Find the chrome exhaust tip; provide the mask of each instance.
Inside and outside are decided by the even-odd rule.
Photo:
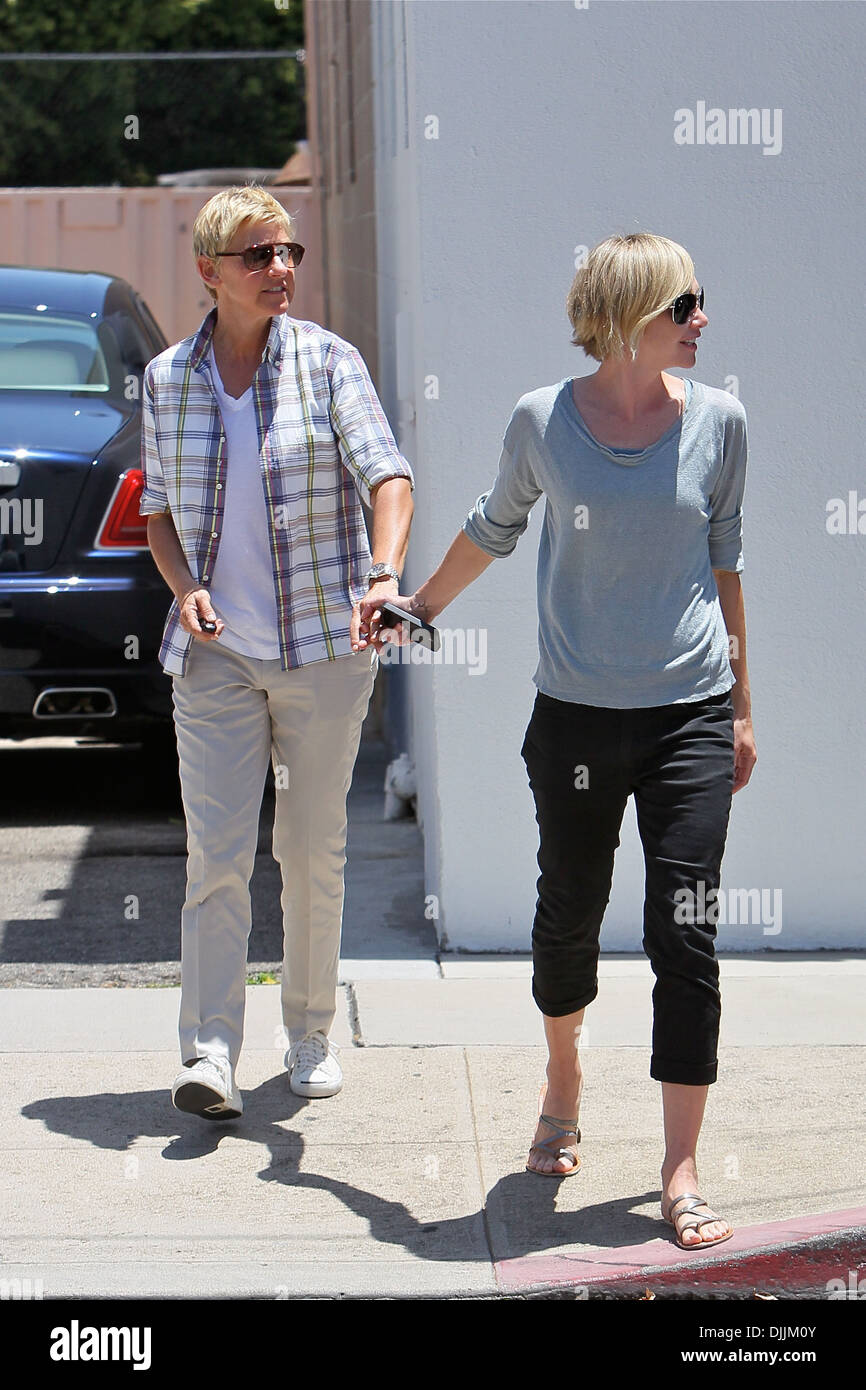
[[[34,718],[46,720],[72,718],[111,718],[117,715],[117,703],[112,691],[103,687],[48,687],[41,691],[34,704],[32,714]]]

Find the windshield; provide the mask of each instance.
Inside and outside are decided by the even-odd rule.
[[[0,309],[0,389],[107,393],[110,388],[109,368],[95,323],[45,313]]]

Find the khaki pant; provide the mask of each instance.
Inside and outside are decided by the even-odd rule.
[[[282,672],[279,661],[245,657],[213,642],[193,641],[185,676],[172,678],[181,788],[187,826],[187,894],[182,913],[182,982],[179,1032],[182,1061],[219,1053],[236,1066],[243,1039],[247,946],[251,923],[249,884],[254,865],[260,812],[269,757],[273,760],[276,784],[273,853],[281,868],[284,941],[281,999],[283,1023],[292,1044],[315,1029],[327,1034],[334,1019],[344,888],[346,800],[378,662],[372,649]]]

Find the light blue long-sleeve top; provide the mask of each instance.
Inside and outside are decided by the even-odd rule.
[[[648,707],[699,700],[729,690],[735,681],[728,656],[728,638],[713,570],[742,571],[742,505],[747,458],[747,426],[744,406],[728,392],[686,379],[683,414],[656,442],[640,450],[615,448],[597,442],[574,404],[571,378],[520,397],[508,422],[495,484],[478,498],[462,529],[485,552],[500,558],[510,554],[527,525],[531,508],[543,493],[546,499],[537,570],[539,661],[533,679],[539,690],[556,699],[612,708]]]

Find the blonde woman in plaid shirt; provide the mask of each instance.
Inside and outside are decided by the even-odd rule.
[[[200,211],[192,233],[198,270],[215,304],[196,334],[155,357],[144,377],[142,457],[145,485],[141,505],[153,558],[173,594],[160,652],[162,667],[172,677],[181,784],[188,834],[187,889],[182,915],[181,1070],[171,1090],[175,1107],[214,1120],[237,1119],[244,1106],[234,1077],[242,1044],[251,880],[268,759],[278,770],[273,846],[283,881],[284,954],[281,997],[290,1089],[307,1098],[334,1095],[343,1080],[328,1034],[334,1017],[343,899],[347,794],[378,660],[370,649],[357,650],[360,599],[397,594],[412,515],[412,471],[395,442],[361,356],[350,344],[317,325],[288,317],[301,255],[289,215],[264,188],[242,187],[221,191]],[[372,509],[372,535],[368,537],[362,502]]]

